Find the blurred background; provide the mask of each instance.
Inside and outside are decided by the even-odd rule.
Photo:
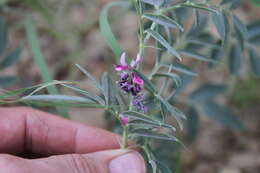
[[[26,28],[26,24],[29,14],[33,19],[33,23],[36,30],[41,51],[52,79],[61,80],[80,81],[81,87],[90,90],[95,90],[88,85],[88,80],[76,69],[74,64],[78,63],[97,77],[104,71],[110,71],[113,63],[113,54],[106,44],[99,30],[99,14],[103,6],[112,0],[29,0],[0,0],[1,26],[1,33],[0,40],[4,39],[8,32],[7,42],[1,55],[1,59],[6,56],[13,56],[15,60],[0,69],[0,87],[6,90],[11,90],[34,85],[42,83],[44,78],[39,66],[33,57],[33,53],[28,41],[30,29]],[[172,153],[175,159],[169,160],[171,164],[175,165],[175,171],[183,173],[259,173],[260,167],[260,78],[248,71],[248,66],[242,66],[239,76],[230,77],[223,62],[219,67],[208,69],[206,64],[197,65],[194,69],[199,75],[189,85],[184,91],[184,95],[201,85],[210,82],[224,84],[229,87],[222,97],[218,98],[218,102],[228,107],[243,124],[246,130],[224,126],[219,122],[214,121],[202,112],[195,119],[190,117],[186,130],[186,136],[182,137],[186,148],[178,150],[176,145]],[[136,32],[137,28],[136,17],[132,11],[115,10],[111,17],[112,28],[124,51],[133,58],[138,50]],[[100,109],[69,108],[69,114],[71,119],[103,128],[111,128],[111,124],[106,121],[104,114]],[[250,24],[260,19],[260,9],[254,1],[246,0],[233,12],[246,24]],[[144,69],[149,70],[153,64],[153,50],[149,49],[146,53],[146,60],[144,64]],[[67,93],[71,92],[59,86],[59,93]],[[216,29],[210,26],[209,30],[215,35]],[[186,59],[185,64],[191,64],[190,60]],[[53,111],[52,109],[40,108],[44,110]],[[259,47],[259,35],[257,44]],[[189,135],[193,135],[191,141]],[[4,48],[1,44],[0,50]],[[7,30],[5,34],[5,24]]]

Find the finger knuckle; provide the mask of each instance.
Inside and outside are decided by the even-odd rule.
[[[78,154],[72,154],[68,156],[68,160],[73,173],[101,173],[97,165],[96,165],[94,160],[90,157],[83,156]]]

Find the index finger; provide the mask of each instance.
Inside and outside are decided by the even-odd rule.
[[[87,153],[102,150],[119,148],[119,136],[107,131],[67,120],[51,114],[29,108],[21,107],[17,107],[15,108],[0,108],[0,153],[5,153],[18,154],[28,150],[34,153],[48,155],[56,154],[79,153]]]

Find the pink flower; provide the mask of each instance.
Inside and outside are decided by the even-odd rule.
[[[135,67],[140,63],[141,59],[141,58],[140,54],[137,54],[137,56],[136,60],[132,60],[131,63],[131,67]]]
[[[139,54],[137,56],[136,60],[132,60],[131,65],[130,63],[130,67],[129,66],[126,62],[126,53],[123,53],[120,58],[120,63],[121,65],[116,64],[114,65],[114,69],[117,71],[128,70],[129,68],[134,68],[138,65],[141,60],[141,58]]]
[[[129,120],[130,119],[126,116],[122,115],[120,117],[120,121],[123,126],[126,126],[128,124]]]
[[[134,72],[132,74],[132,79],[133,83],[143,86],[144,85],[144,81]]]
[[[126,55],[127,54],[123,53],[120,58],[120,64],[122,65],[116,65],[118,64],[114,65],[114,69],[117,71],[128,70],[129,68],[128,63],[127,65],[125,58],[126,60]]]

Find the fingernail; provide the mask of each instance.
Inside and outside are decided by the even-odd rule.
[[[145,173],[145,165],[143,160],[141,156],[141,155],[136,152],[132,152],[118,157],[110,161],[109,166],[109,172],[112,173]]]

